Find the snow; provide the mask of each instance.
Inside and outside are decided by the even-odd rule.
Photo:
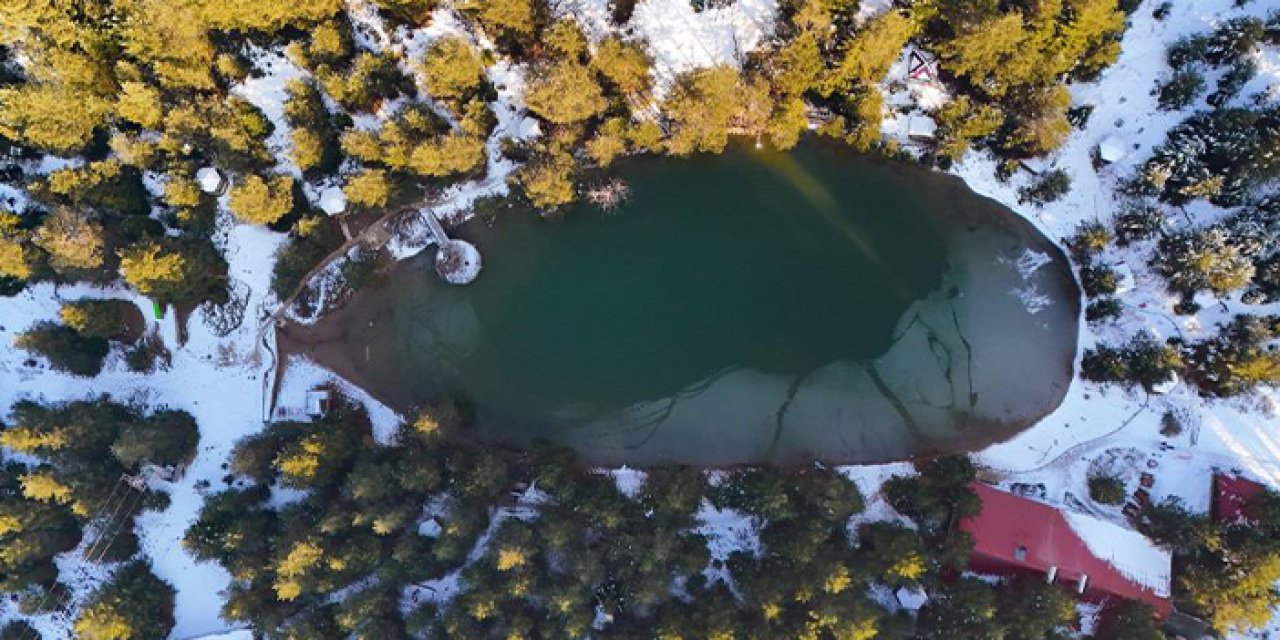
[[[553,12],[557,17],[569,17],[575,20],[589,40],[594,43],[603,39],[613,32],[612,13],[609,0],[551,0],[550,4]]]
[[[936,80],[926,77],[914,78],[910,76],[912,52],[929,62],[936,60],[931,54],[917,47],[908,46],[891,66],[887,75],[878,88],[884,96],[884,114],[881,124],[882,135],[900,145],[911,146],[922,140],[926,141],[934,136],[937,126],[932,115],[951,99],[943,85]],[[866,10],[868,5],[863,5],[862,10]]]
[[[1074,472],[1094,452],[1122,444],[1153,451],[1164,441],[1176,448],[1165,455],[1180,455],[1186,473],[1207,474],[1215,467],[1235,468],[1270,485],[1280,487],[1280,434],[1274,419],[1250,405],[1275,406],[1277,390],[1265,388],[1253,394],[1253,400],[1217,400],[1196,398],[1193,390],[1182,384],[1165,396],[1147,397],[1142,393],[1075,380],[1059,408],[1029,430],[977,454],[978,460],[1014,482],[1029,478],[1052,485],[1049,493],[1061,496]],[[1028,209],[1018,204],[1017,189],[1031,178],[1022,174],[1003,184],[995,178],[996,161],[986,154],[970,153],[951,170],[975,190],[1019,212],[1052,239],[1069,237],[1080,223],[1092,220],[1108,222],[1126,203],[1116,189],[1164,139],[1166,131],[1190,112],[1161,112],[1147,89],[1168,72],[1165,56],[1166,43],[1213,28],[1218,22],[1240,15],[1265,16],[1269,8],[1254,3],[1239,9],[1229,0],[1172,4],[1168,18],[1157,22],[1146,5],[1132,15],[1118,62],[1103,73],[1097,82],[1071,86],[1076,103],[1096,106],[1085,130],[1074,132],[1064,147],[1044,161],[1044,166],[1062,168],[1072,177],[1072,189],[1062,200],[1042,209]],[[1196,316],[1173,315],[1174,298],[1165,293],[1162,279],[1145,263],[1152,246],[1150,242],[1110,249],[1099,258],[1109,265],[1125,264],[1133,277],[1133,287],[1119,296],[1126,309],[1117,323],[1081,324],[1081,351],[1101,341],[1116,342],[1140,330],[1197,340],[1213,333],[1215,324],[1234,313],[1267,311],[1240,304],[1236,297],[1225,300],[1225,313],[1215,300]],[[1160,418],[1170,409],[1186,409],[1200,427],[1171,440],[1159,436]],[[1092,152],[1109,137],[1130,150],[1127,156],[1100,172],[1093,169]],[[1189,217],[1200,223],[1212,222],[1228,212],[1199,202],[1187,208]],[[1183,478],[1195,496],[1208,476]],[[1182,215],[1171,219],[1180,224]]]
[[[1128,151],[1123,141],[1118,136],[1107,136],[1098,144],[1098,153],[1101,160],[1108,163],[1114,163],[1124,159]]]
[[[286,87],[289,81],[303,77],[305,72],[285,56],[282,51],[265,49],[255,46],[249,46],[249,57],[263,74],[258,77],[251,77],[231,89],[232,93],[245,99],[263,112],[273,126],[273,130],[267,141],[267,146],[281,168],[296,178],[302,178],[302,171],[290,160],[290,127],[284,116],[284,103],[287,98]]]
[[[761,553],[760,530],[762,524],[759,518],[731,508],[719,509],[704,498],[696,515],[698,523],[695,532],[706,537],[711,559],[709,566],[704,570],[704,574],[710,582],[719,581],[731,586],[733,582],[725,563],[734,552],[744,551],[758,557]]]
[[[346,196],[340,187],[334,186],[330,186],[325,188],[320,192],[319,197],[318,204],[322,211],[331,216],[341,214],[346,211],[347,203]]]
[[[1126,263],[1122,263],[1111,266],[1117,277],[1115,295],[1123,295],[1133,290],[1135,285],[1135,277],[1133,269]]]
[[[860,25],[890,10],[893,6],[893,0],[861,0],[858,5],[858,10],[854,17],[855,23]]]
[[[918,587],[911,588],[901,587],[894,592],[894,596],[899,605],[904,609],[910,611],[918,611],[928,600],[928,595],[922,588]]]
[[[173,497],[168,510],[138,517],[142,548],[158,575],[177,588],[175,639],[228,631],[229,625],[218,616],[229,577],[218,565],[195,562],[181,547],[180,538],[198,512],[206,486],[219,489],[233,443],[263,427],[265,381],[275,357],[269,336],[259,332],[259,319],[276,303],[268,288],[272,257],[284,237],[256,227],[233,226],[224,212],[220,237],[230,264],[229,278],[247,285],[251,294],[245,324],[226,337],[216,337],[194,314],[187,344],[178,347],[172,310],[160,321],[151,320],[150,301],[119,286],[37,285],[0,305],[0,345],[38,320],[55,319],[60,301],[83,296],[119,298],[135,303],[174,354],[171,368],[145,376],[129,373],[116,353],[93,383],[24,363],[28,355],[13,349],[0,353],[0,412],[21,397],[63,401],[109,392],[114,398],[190,411],[200,423],[201,439],[197,456],[181,479],[151,483]],[[1179,497],[1190,510],[1208,510],[1211,472],[1228,469],[1280,488],[1280,391],[1265,388],[1243,399],[1200,399],[1189,385],[1177,384],[1154,395],[1076,380],[1059,408],[1033,428],[978,453],[975,458],[1002,484],[1042,485],[1046,502],[1065,505],[1073,526],[1096,554],[1148,584],[1168,584],[1167,555],[1125,527],[1123,517],[1084,498],[1087,475],[1096,461],[1116,466],[1131,490],[1140,471],[1153,474],[1152,500]],[[1047,208],[1030,210],[1018,204],[1017,189],[1031,178],[1021,174],[1004,183],[995,179],[996,160],[986,154],[970,153],[951,169],[975,190],[1013,208],[1053,239],[1068,237],[1083,220],[1109,221],[1124,204],[1115,189],[1189,112],[1160,112],[1148,90],[1170,72],[1164,58],[1166,44],[1239,15],[1266,16],[1268,2],[1235,7],[1234,0],[1174,2],[1165,21],[1154,20],[1149,2],[1131,16],[1119,61],[1095,82],[1072,86],[1075,103],[1096,106],[1087,127],[1074,133],[1061,151],[1028,166],[1064,168],[1072,178],[1071,193]],[[709,65],[740,64],[744,53],[769,44],[778,10],[775,0],[742,0],[696,13],[686,0],[642,0],[625,30],[612,25],[607,0],[557,0],[552,10],[576,19],[593,42],[610,33],[645,41],[655,60],[656,95],[660,98],[678,73]],[[1121,271],[1124,314],[1117,322],[1080,327],[1081,349],[1147,330],[1159,335],[1201,339],[1233,313],[1249,309],[1235,297],[1209,304],[1196,316],[1175,316],[1161,280],[1145,263],[1150,242],[1108,249],[1100,259]],[[488,158],[484,177],[449,187],[420,216],[464,215],[480,197],[505,195],[516,164],[500,154],[503,139],[529,139],[542,133],[523,107],[524,67],[499,56],[486,73],[498,92],[491,106],[499,123],[486,145]],[[881,85],[886,107],[882,128],[886,136],[905,144],[929,127],[937,110],[950,99],[942,84],[908,79],[909,52],[905,50]],[[348,0],[357,46],[374,51],[395,50],[409,66],[436,37],[456,32],[492,51],[483,34],[471,34],[451,9],[437,8],[428,27],[390,33],[370,1]],[[248,79],[231,90],[257,106],[276,127],[267,144],[287,172],[302,175],[286,158],[289,128],[283,117],[284,85],[304,72],[277,52],[251,47],[250,55],[264,75]],[[370,409],[376,439],[389,443],[404,419],[366,394],[304,359],[291,360],[280,391],[279,417],[304,417],[307,389],[332,383]],[[743,513],[701,505],[697,530],[708,537],[713,561],[708,577],[729,581],[722,563],[735,549],[758,553],[760,521]],[[878,488],[891,475],[915,473],[908,463],[840,468],[866,496],[866,510],[850,520],[850,528],[875,519],[910,523],[888,505]],[[1235,101],[1243,105],[1257,95],[1275,99],[1280,82],[1280,49],[1266,45],[1253,55],[1260,72]],[[107,575],[72,552],[58,559],[75,593],[84,594]],[[460,590],[460,572],[406,591],[442,603]],[[498,512],[470,556],[478,558],[502,517],[533,517],[529,504]],[[623,493],[636,496],[644,474],[624,468],[608,470]],[[48,638],[67,638],[67,621],[41,615],[33,621]],[[427,245],[412,233],[394,239],[390,251],[403,259]],[[1211,223],[1229,212],[1197,202],[1186,209],[1188,219]],[[28,201],[20,189],[0,184],[0,204],[22,210]],[[357,127],[377,127],[401,102],[391,101],[375,114],[358,114]],[[890,0],[863,0],[855,18],[861,22],[891,8]],[[28,173],[40,175],[81,161],[46,156]],[[1160,435],[1164,414],[1179,414],[1187,425],[1180,435]],[[1012,266],[1026,277],[1048,258],[1029,254]],[[209,636],[209,640],[246,640],[247,630]],[[438,530],[439,521],[429,517],[419,527],[424,536]],[[1092,167],[1095,152],[1112,163],[1100,171]],[[1028,305],[1051,303],[1025,290]],[[283,493],[274,497],[280,505],[299,496]],[[0,605],[0,618],[14,615],[10,604]],[[520,499],[536,503],[536,493]]]
[[[247,629],[239,629],[223,633],[219,633],[191,638],[186,640],[253,640],[253,634],[251,630]]]
[[[160,334],[174,357],[170,369],[141,375],[129,372],[116,357],[93,382],[38,367],[25,367],[26,353],[14,349],[0,353],[0,375],[7,381],[0,389],[0,407],[6,409],[19,398],[41,398],[47,401],[67,401],[108,394],[119,401],[134,401],[152,407],[165,406],[190,412],[198,422],[201,436],[198,453],[181,478],[171,482],[152,480],[151,489],[169,492],[172,504],[163,512],[145,512],[137,518],[141,546],[158,576],[176,586],[177,638],[225,630],[228,626],[218,617],[222,602],[219,594],[230,578],[218,564],[196,562],[181,547],[181,536],[195,518],[204,498],[198,484],[220,485],[226,472],[223,466],[236,440],[259,430],[262,423],[263,372],[253,311],[266,302],[271,259],[281,237],[262,229],[240,226],[227,230],[224,240],[231,260],[229,277],[251,284],[250,315],[242,327],[225,339],[216,338],[194,315],[189,324],[189,341],[180,349],[174,339],[172,311],[160,321],[151,320],[150,301],[121,287],[96,288],[81,284],[66,286],[36,285],[0,305],[0,343],[11,343],[13,335],[36,321],[55,319],[60,302],[84,296],[124,299],[136,304],[153,327],[163,328]],[[42,617],[35,621],[46,638],[66,638],[69,626]],[[84,564],[73,552],[64,556],[64,579],[76,575]]]
[[[603,469],[601,471],[610,475],[614,480],[618,490],[629,498],[634,499],[637,497],[647,477],[645,472],[625,466],[613,469]]]
[[[1071,528],[1085,543],[1093,555],[1109,563],[1128,579],[1153,590],[1156,595],[1167,598],[1171,595],[1171,553],[1157,546],[1147,538],[1136,532],[1106,521],[1070,511],[1064,509],[1063,514]]]
[[[726,5],[695,11],[689,0],[641,0],[636,6],[629,24],[634,33],[646,41],[654,63],[652,73],[655,79],[654,95],[660,101],[680,74],[700,68],[724,65],[739,67],[746,54],[766,44],[773,35],[778,12],[777,0],[738,0]]]

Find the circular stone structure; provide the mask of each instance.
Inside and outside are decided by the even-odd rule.
[[[462,240],[453,239],[448,241],[439,248],[435,260],[435,269],[438,275],[448,283],[456,285],[464,285],[473,282],[478,276],[482,266],[480,253],[476,247],[470,243]]]

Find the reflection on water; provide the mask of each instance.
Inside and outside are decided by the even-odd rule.
[[[309,343],[310,355],[403,410],[444,394],[466,395],[478,408],[480,436],[519,441],[542,437],[572,445],[597,462],[641,464],[665,459],[715,464],[816,457],[847,462],[879,461],[976,446],[1011,435],[1053,410],[1065,392],[1075,351],[1078,293],[1060,255],[1021,220],[943,177],[810,148],[785,156],[740,156],[637,164],[622,172],[633,184],[634,201],[615,218],[580,208],[555,225],[527,218],[463,231],[486,252],[486,273],[471,287],[453,288],[434,281],[426,258],[402,264],[386,287],[358,296],[352,305],[297,335]]]

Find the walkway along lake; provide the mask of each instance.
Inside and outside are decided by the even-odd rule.
[[[395,266],[387,283],[363,292],[312,327],[288,326],[281,331],[283,349],[311,357],[405,414],[444,393],[464,397],[477,408],[477,437],[520,443],[543,438],[574,446],[593,462],[641,464],[674,461],[711,465],[815,458],[860,464],[983,447],[1027,428],[1058,406],[1072,377],[1081,298],[1065,256],[1025,220],[948,176],[809,143],[788,155],[746,150],[688,160],[644,159],[625,163],[617,173],[633,187],[631,199],[611,215],[582,203],[552,222],[513,209],[489,228],[477,220],[451,232],[477,245],[486,259],[477,282],[457,288],[441,282],[432,269],[433,250]]]

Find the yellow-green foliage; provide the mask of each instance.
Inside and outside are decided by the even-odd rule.
[[[650,120],[644,120],[633,124],[626,133],[627,139],[631,146],[638,149],[657,153],[663,149],[663,131],[657,123]]]
[[[1186,593],[1198,610],[1211,612],[1208,618],[1214,628],[1224,633],[1233,629],[1239,631],[1262,627],[1273,615],[1272,607],[1276,604],[1277,598],[1274,586],[1280,579],[1280,554],[1273,553],[1261,554],[1253,551],[1247,565],[1242,565],[1228,576],[1221,571],[1190,563],[1178,580],[1190,587]]]
[[[742,92],[742,86],[737,70],[726,65],[695,70],[681,76],[671,94],[663,104],[664,111],[670,120],[671,133],[666,147],[672,154],[685,155],[700,151],[717,153],[723,150],[727,143],[730,124],[739,107],[738,100]]]
[[[230,30],[251,30],[274,32],[286,26],[305,26],[317,23],[336,14],[343,6],[341,0],[291,0],[287,2],[263,2],[259,0],[190,0],[194,5],[199,8],[205,21],[212,27]]]
[[[105,257],[105,242],[102,225],[92,221],[84,214],[67,207],[59,207],[46,217],[34,236],[34,243],[49,254],[49,265],[59,272],[66,272],[95,269],[103,265]]]
[[[766,128],[769,141],[773,146],[779,149],[789,149],[795,146],[799,141],[800,137],[808,128],[808,123],[805,102],[798,97],[789,97],[778,100],[769,118]]]
[[[24,497],[31,499],[45,502],[62,503],[69,503],[73,500],[71,487],[59,481],[47,472],[32,472],[22,476],[20,480]]]
[[[350,37],[346,30],[338,23],[333,21],[327,21],[316,26],[312,31],[308,40],[307,53],[308,60],[331,63],[343,59],[350,55],[352,50],[352,45]]]
[[[883,108],[883,98],[879,91],[872,89],[851,95],[846,98],[852,118],[853,124],[847,132],[845,139],[848,144],[860,151],[867,151],[873,148],[880,138],[880,124]]]
[[[135,134],[118,132],[111,137],[109,144],[111,150],[123,164],[139,168],[150,169],[155,167],[159,149],[155,141],[143,136]]]
[[[599,42],[592,60],[593,67],[612,85],[624,93],[644,92],[649,89],[650,81],[649,71],[651,63],[649,57],[642,47],[633,43],[625,43],[611,35]]]
[[[917,26],[915,21],[895,11],[889,11],[867,23],[842,49],[840,61],[822,82],[822,91],[826,96],[859,85],[867,85],[878,83],[884,77],[893,61],[897,59],[908,39],[915,34]]]
[[[774,85],[779,92],[789,95],[800,95],[812,88],[825,71],[825,66],[820,51],[818,38],[812,32],[803,31],[785,45],[767,62]]]
[[[343,188],[344,194],[349,202],[358,206],[377,208],[385,206],[390,198],[391,184],[386,172],[380,169],[374,169],[365,171],[349,178]]]
[[[68,154],[78,151],[88,143],[95,129],[103,124],[111,110],[111,103],[102,97],[67,87],[50,84],[36,84],[0,88],[0,135],[55,153]]]
[[[430,177],[439,177],[468,172],[478,167],[484,161],[484,141],[478,138],[457,132],[441,135],[437,132],[448,127],[425,107],[414,105],[398,113],[378,131],[349,130],[342,137],[342,148],[350,156],[368,164],[379,164],[394,170],[411,172]]]
[[[496,562],[497,568],[501,571],[508,571],[522,567],[526,565],[528,560],[526,552],[521,548],[513,546],[505,546],[499,550]]]
[[[477,138],[458,134],[451,134],[440,138],[438,142],[419,145],[415,148],[410,158],[409,166],[414,172],[424,176],[441,177],[469,172],[479,166],[484,161],[484,141]]]
[[[576,60],[587,50],[587,41],[578,25],[577,21],[571,18],[562,18],[543,31],[540,38],[544,45],[564,59]]]
[[[627,124],[622,118],[609,118],[597,130],[594,136],[586,142],[585,148],[589,157],[600,166],[607,166],[618,156],[626,152],[627,140]]]
[[[463,0],[459,8],[475,13],[484,26],[495,31],[499,34],[509,33],[516,35],[523,35],[532,34],[534,27],[534,14],[531,0]]]
[[[289,155],[291,160],[301,169],[305,171],[320,166],[324,160],[325,142],[318,133],[311,129],[299,127],[294,129],[290,132],[290,146]]]
[[[272,224],[293,209],[293,177],[286,175],[279,175],[266,180],[256,175],[250,175],[237,182],[230,191],[228,206],[232,213],[241,221],[253,224]]]
[[[1013,125],[1004,145],[1019,149],[1024,153],[1035,155],[1046,153],[1060,146],[1071,133],[1071,125],[1065,114],[1071,103],[1070,91],[1064,85],[1032,89],[1018,97],[1013,106],[1014,113],[1007,120]]]
[[[121,253],[120,272],[125,281],[141,293],[151,296],[172,290],[180,286],[189,276],[190,265],[184,255],[178,252],[166,250],[158,244],[151,243],[132,246]]]
[[[120,0],[112,3],[125,15],[121,25],[125,50],[131,55],[148,63],[162,86],[172,89],[186,89],[209,90],[215,87],[210,71],[214,67],[215,49],[208,35],[208,26],[198,19],[194,19],[184,0]]]
[[[574,199],[575,193],[572,177],[574,165],[571,157],[565,153],[555,153],[551,157],[528,163],[517,173],[516,180],[532,204],[540,208],[549,208],[569,203]]]
[[[66,325],[86,336],[109,339],[118,336],[124,327],[124,317],[120,306],[127,303],[110,300],[81,299],[64,303],[59,310],[59,319]]]
[[[68,435],[62,430],[45,431],[33,429],[27,426],[17,425],[0,431],[0,444],[17,452],[28,454],[41,454],[61,449],[68,444]]]
[[[20,228],[21,221],[18,216],[6,211],[0,211],[0,276],[4,276],[22,279],[30,277],[35,259],[34,250],[28,243],[29,234]]]
[[[116,112],[120,117],[150,129],[156,129],[163,121],[163,109],[159,91],[142,82],[127,82],[122,84],[120,93],[117,99]]]
[[[563,61],[535,69],[529,82],[525,98],[530,110],[553,123],[566,124],[583,121],[602,112],[607,107],[607,102],[599,85],[587,67],[573,61]]]
[[[428,92],[435,98],[459,98],[479,87],[484,74],[484,64],[479,54],[469,41],[459,36],[447,36],[434,41],[426,51],[421,66]]]
[[[77,638],[81,638],[85,640],[129,640],[134,637],[134,629],[127,619],[112,607],[101,604],[84,609],[76,620],[74,626]]]
[[[185,175],[169,175],[164,187],[163,201],[175,207],[195,207],[201,203],[202,193],[192,177]]]
[[[967,96],[961,95],[945,104],[935,115],[938,126],[939,154],[955,158],[961,157],[967,149],[970,141],[990,135],[996,131],[1003,121],[1003,117],[997,109],[989,105],[978,104]]]

